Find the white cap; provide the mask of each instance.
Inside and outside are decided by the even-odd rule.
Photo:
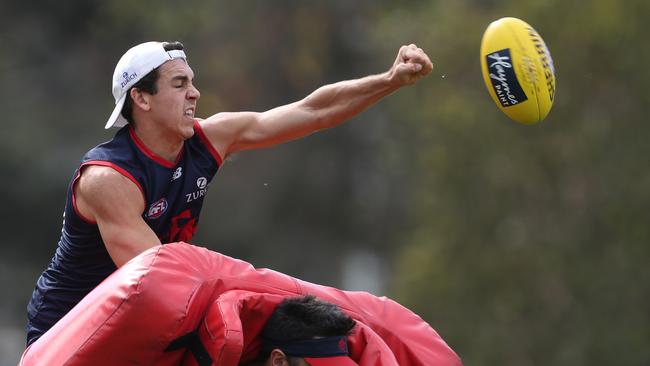
[[[150,72],[158,67],[167,61],[179,58],[186,59],[185,51],[179,50],[175,50],[165,51],[163,42],[147,42],[135,46],[128,50],[120,59],[117,64],[113,75],[112,86],[112,93],[115,99],[116,106],[108,120],[105,126],[106,130],[112,127],[123,127],[129,123],[121,114],[122,109],[129,89]]]

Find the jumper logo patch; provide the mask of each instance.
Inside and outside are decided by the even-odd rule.
[[[207,179],[205,177],[201,177],[197,179],[197,187],[200,189],[204,189],[207,185]]]
[[[161,199],[155,202],[150,206],[146,216],[150,219],[156,219],[160,217],[166,211],[168,207],[168,203],[166,199],[165,198],[161,198]]]
[[[182,167],[178,167],[174,172],[172,176],[172,181],[177,179],[181,177],[182,175]]]
[[[493,87],[499,101],[504,108],[518,104],[527,100],[527,97],[523,91],[517,79],[511,57],[510,49],[504,49],[488,54],[486,57],[487,65],[490,78]]]
[[[193,201],[202,197],[204,197],[207,192],[207,184],[208,186],[207,178],[203,177],[199,177],[201,178],[198,178],[196,183],[199,190],[196,191],[188,194],[186,194],[186,202],[189,203]]]

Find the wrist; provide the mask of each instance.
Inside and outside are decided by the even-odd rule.
[[[383,73],[378,75],[380,78],[383,87],[390,93],[398,89],[403,86],[403,84],[397,74],[395,68],[392,68],[387,71]]]

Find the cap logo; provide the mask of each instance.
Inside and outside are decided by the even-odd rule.
[[[137,77],[137,73],[133,72],[135,73],[129,74],[128,72],[124,72],[122,75],[123,79],[124,79],[121,84],[121,88],[123,88],[132,80]]]

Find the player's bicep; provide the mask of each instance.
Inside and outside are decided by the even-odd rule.
[[[225,155],[238,151],[271,146],[301,137],[317,130],[319,126],[314,122],[316,114],[301,101],[275,108],[265,112],[246,112],[220,113],[201,122],[202,127],[217,150]]]
[[[108,253],[118,267],[148,248],[159,245],[160,241],[141,216],[144,209],[144,199],[140,190],[135,183],[108,167],[91,166],[85,169],[74,189],[78,209],[82,215],[96,222]]]
[[[243,136],[253,129],[258,120],[259,113],[253,112],[222,112],[208,118],[199,122],[203,130],[213,146],[221,156],[225,157],[236,151],[236,147]]]

